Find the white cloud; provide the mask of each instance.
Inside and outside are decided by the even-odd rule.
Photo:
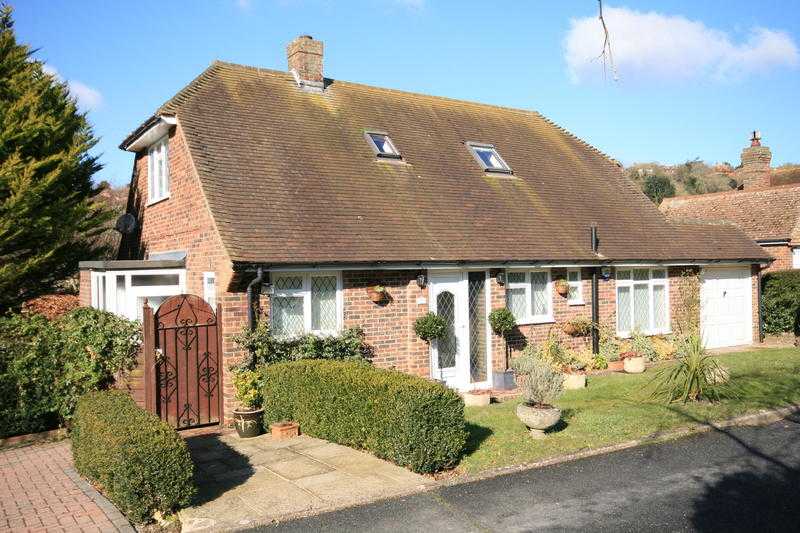
[[[604,16],[609,30],[615,66],[621,79],[636,81],[688,80],[705,78],[720,81],[739,78],[780,67],[794,67],[800,63],[800,55],[796,43],[787,33],[763,28],[752,28],[745,39],[735,40],[729,33],[707,27],[701,22],[654,12],[640,12],[625,8],[605,7]],[[603,76],[602,62],[597,57],[602,50],[604,36],[597,15],[572,20],[565,41],[565,58],[571,79],[576,83],[598,79]]]
[[[236,0],[236,4],[239,9],[244,10],[248,10],[251,6],[251,0]]]
[[[96,109],[102,104],[103,100],[102,94],[97,90],[77,80],[66,80],[67,85],[70,93],[77,101],[79,106],[84,110],[89,110]],[[42,67],[44,72],[52,76],[59,81],[65,81],[56,68],[49,65],[45,64]]]

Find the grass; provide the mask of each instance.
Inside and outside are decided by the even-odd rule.
[[[657,372],[652,368],[639,375],[614,374],[605,376],[590,377],[587,389],[566,392],[556,405],[562,409],[562,422],[543,440],[532,440],[514,412],[519,400],[482,407],[470,407],[465,410],[470,435],[466,453],[458,467],[460,473],[473,473],[492,468],[535,461],[562,454],[619,443],[649,435],[655,432],[685,427],[693,423],[720,420],[755,411],[800,402],[800,349],[779,348],[750,350],[718,356],[720,363],[731,371],[731,381],[738,393],[736,398],[730,398],[714,404],[705,402],[664,404],[650,398],[648,384]]]

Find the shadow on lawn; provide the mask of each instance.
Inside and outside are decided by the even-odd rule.
[[[200,505],[214,500],[231,489],[242,484],[256,472],[247,457],[221,440],[218,435],[189,436],[185,439],[195,466],[194,477],[198,491],[192,505]]]
[[[486,439],[493,434],[493,431],[489,428],[472,423],[466,422],[466,428],[468,433],[467,440],[462,456],[463,458],[468,456],[475,452]]]

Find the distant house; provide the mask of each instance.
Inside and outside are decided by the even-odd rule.
[[[374,364],[438,380],[462,391],[504,384],[505,341],[490,331],[489,311],[508,306],[521,326],[513,343],[542,341],[552,330],[572,347],[590,349],[591,338],[563,336],[561,325],[580,316],[608,324],[623,338],[638,330],[651,335],[670,333],[680,306],[678,291],[685,269],[702,270],[704,301],[701,320],[710,346],[744,345],[758,340],[757,276],[771,258],[739,229],[728,224],[669,221],[624,174],[616,162],[535,112],[372,87],[322,76],[323,43],[303,36],[288,45],[288,72],[215,62],[147,119],[120,145],[136,155],[127,210],[138,222],[122,243],[118,262],[82,263],[82,302],[136,318],[146,300],[154,307],[170,295],[189,292],[221,305],[223,369],[242,355],[232,337],[256,318],[253,307],[259,304],[275,335],[331,334],[351,325],[361,327],[374,350]],[[414,335],[413,321],[431,311],[443,316],[450,327],[446,337],[428,345]],[[226,414],[235,406],[228,372],[222,372]],[[385,286],[386,300],[374,304],[367,288]],[[569,289],[563,297],[556,292],[555,280],[565,280]]]
[[[771,152],[769,148],[761,145],[760,137],[754,132],[751,144],[742,151],[741,164],[734,172],[732,176],[742,183],[741,189],[716,193],[668,198],[664,199],[660,208],[672,220],[691,219],[707,221],[725,221],[735,224],[775,259],[767,270],[800,269],[800,183],[792,183],[796,171],[791,169],[776,171],[771,168]]]

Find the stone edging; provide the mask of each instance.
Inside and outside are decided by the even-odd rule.
[[[66,438],[67,434],[66,428],[60,428],[43,432],[19,435],[0,439],[0,449],[17,447],[25,445],[49,441],[57,441]]]
[[[564,463],[641,446],[675,439],[695,434],[699,434],[730,427],[743,426],[760,426],[776,422],[800,411],[800,404],[792,404],[786,407],[768,410],[763,410],[716,422],[696,423],[673,430],[659,432],[637,439],[621,443],[548,458],[540,461],[533,462],[495,468],[475,474],[447,478],[439,481],[439,486],[447,486],[458,485],[496,477],[507,474]]]
[[[65,474],[73,481],[78,488],[98,506],[112,523],[120,532],[129,533],[135,533],[136,530],[119,510],[104,496],[79,475],[76,470],[67,466],[64,470]]]

